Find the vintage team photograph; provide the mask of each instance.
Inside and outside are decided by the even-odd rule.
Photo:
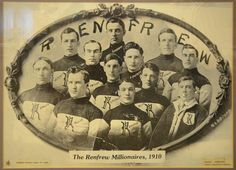
[[[233,167],[233,139],[232,94],[233,47],[232,40],[233,34],[232,15],[233,3],[127,3],[58,3],[3,2],[4,52],[4,133],[4,167],[20,168],[25,167],[66,167],[121,166],[190,167]],[[85,163],[77,159],[89,159],[88,152],[97,155],[95,162],[89,160]],[[135,159],[130,162],[123,164],[124,159]],[[123,153],[122,159],[113,155]],[[72,151],[78,154],[69,157]],[[157,162],[161,157],[165,162]],[[108,163],[102,161],[109,158]],[[113,153],[109,156],[104,157],[108,153]],[[186,161],[193,155],[193,159]],[[25,152],[24,156],[19,156]]]

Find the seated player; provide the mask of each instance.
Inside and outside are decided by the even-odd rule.
[[[179,79],[178,84],[178,90],[180,98],[172,103],[164,112],[161,117],[158,123],[153,132],[150,142],[150,148],[154,148],[163,145],[180,138],[192,131],[202,123],[207,117],[208,113],[206,109],[200,105],[198,103],[195,98],[195,88],[196,84],[193,78],[188,76],[184,76]]]
[[[84,58],[86,63],[85,70],[89,73],[90,77],[89,86],[90,93],[91,93],[98,87],[102,85],[106,82],[106,76],[102,66],[99,63],[101,56],[101,44],[98,42],[94,40],[90,40],[84,44]]]
[[[80,43],[79,40],[79,36],[77,32],[72,28],[68,27],[69,28],[64,29],[62,33],[61,34],[61,44],[63,49],[64,55],[61,59],[58,60],[53,63],[54,70],[53,79],[53,87],[60,92],[64,94],[68,93],[67,92],[66,79],[66,71],[72,66],[84,66],[85,61],[78,55],[78,48]]]
[[[65,146],[70,149],[92,148],[93,148],[93,142],[88,142],[88,137],[92,137],[96,138],[98,131],[101,119],[103,115],[101,111],[89,102],[89,97],[87,96],[88,92],[88,88],[89,76],[88,72],[76,66],[72,66],[72,67],[68,69],[67,76],[67,84],[69,93],[71,98],[62,101],[57,104],[54,109],[54,115],[53,113],[47,127],[50,127],[50,133],[52,133],[54,137]]]
[[[35,76],[36,80],[36,85],[35,87],[20,94],[19,99],[19,103],[25,116],[30,123],[37,129],[43,133],[47,132],[47,128],[46,127],[55,105],[62,99],[62,95],[53,88],[51,82],[50,82],[52,77],[53,71],[53,67],[52,63],[48,58],[44,57],[39,57],[33,64],[33,72]]]
[[[136,91],[140,90],[141,86],[141,82],[140,75],[142,71],[142,68],[144,63],[143,50],[137,43],[133,42],[130,42],[126,44],[124,48],[125,54],[124,58],[125,64],[127,68],[127,71],[121,75],[121,78],[124,79],[130,79],[134,84],[136,88]]]
[[[108,111],[103,118],[104,119],[102,127],[107,133],[107,141],[115,145],[120,150],[138,150],[142,149],[146,147],[149,141],[152,130],[151,123],[149,118],[146,113],[135,107],[134,103],[135,87],[133,83],[129,80],[125,80],[120,84],[118,93],[120,97],[120,105]]]
[[[196,48],[189,44],[185,44],[183,47],[182,52],[183,54],[182,59],[184,68],[182,72],[181,73],[177,73],[169,77],[169,78],[164,89],[163,94],[165,96],[172,102],[178,99],[179,98],[178,93],[178,81],[181,76],[186,75],[191,76],[194,80],[196,83],[196,87],[197,89],[196,94],[196,98],[198,102],[208,110],[209,110],[211,101],[212,91],[212,87],[209,81],[206,77],[199,73],[198,68],[197,70],[198,58],[198,52]]]
[[[135,98],[134,102],[136,106],[147,114],[151,120],[152,124],[152,128],[154,129],[156,125],[162,114],[168,105],[170,104],[167,98],[161,95],[157,94],[157,84],[159,72],[159,68],[154,64],[150,63],[145,63],[144,67],[140,76],[142,83],[142,89],[138,92],[135,94]]]
[[[118,93],[118,91],[120,83],[120,77],[122,61],[120,59],[115,53],[110,53],[112,54],[108,54],[104,59],[104,70],[106,74],[107,78],[107,83],[104,85],[95,89],[91,96],[91,97],[90,101],[97,107],[104,112],[102,113],[105,114],[108,110],[112,109],[120,104]]]

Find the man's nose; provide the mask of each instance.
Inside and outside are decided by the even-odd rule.
[[[72,83],[72,88],[75,89],[76,89],[76,83]]]
[[[125,90],[125,94],[128,95],[129,95],[129,90],[127,90],[129,89]]]
[[[115,36],[116,35],[116,31],[114,29],[111,34],[113,35],[111,36]]]
[[[43,74],[43,70],[41,68],[38,73],[41,77]]]
[[[132,64],[133,63],[135,63],[135,58],[133,56],[131,59]]]
[[[147,80],[150,81],[151,79],[151,77],[149,76],[147,76]]]
[[[110,67],[110,72],[113,73],[114,71],[114,67]]]

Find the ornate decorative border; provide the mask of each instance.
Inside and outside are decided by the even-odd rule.
[[[16,114],[18,120],[22,121],[22,123],[36,135],[43,139],[49,143],[54,145],[64,150],[69,150],[40,132],[28,122],[21,110],[17,102],[17,94],[20,86],[19,82],[19,78],[22,73],[22,65],[23,61],[27,58],[29,53],[33,46],[49,34],[54,31],[67,24],[83,19],[88,19],[93,17],[100,16],[105,18],[114,17],[112,16],[123,18],[129,17],[130,18],[134,18],[137,16],[146,16],[163,20],[172,23],[181,27],[187,30],[193,34],[201,40],[209,49],[213,54],[215,58],[217,63],[216,68],[220,72],[219,83],[221,90],[216,98],[218,107],[216,111],[210,114],[210,115],[200,126],[190,133],[179,139],[175,141],[162,146],[155,149],[165,149],[168,151],[174,149],[183,145],[193,140],[197,139],[204,134],[210,131],[228,115],[228,111],[231,107],[231,87],[230,85],[231,81],[231,77],[229,67],[229,63],[223,58],[218,50],[217,46],[210,41],[207,37],[195,28],[188,24],[174,17],[158,12],[148,9],[136,8],[134,4],[130,4],[125,7],[121,5],[116,3],[109,7],[104,4],[99,4],[97,9],[89,10],[84,10],[77,13],[61,19],[53,23],[44,29],[32,38],[26,42],[26,43],[17,53],[14,59],[11,63],[9,67],[5,67],[8,75],[5,80],[5,85],[8,90],[10,102]]]

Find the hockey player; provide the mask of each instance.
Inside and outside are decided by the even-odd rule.
[[[136,91],[140,90],[141,86],[141,82],[140,75],[142,71],[142,69],[144,62],[143,51],[142,47],[140,47],[137,43],[133,42],[130,42],[126,44],[124,48],[125,54],[124,61],[125,59],[125,64],[127,67],[127,71],[121,75],[121,78],[124,79],[130,79],[134,84],[136,88]]]
[[[80,43],[79,40],[79,36],[77,32],[72,28],[69,27],[65,29],[64,30],[61,34],[61,42],[64,53],[64,56],[60,59],[54,62],[53,64],[54,68],[53,81],[53,87],[60,92],[64,94],[67,93],[66,78],[66,71],[72,66],[84,66],[85,61],[78,55],[78,50],[77,52]]]
[[[103,118],[104,119],[103,124],[103,129],[107,129],[107,138],[109,142],[115,145],[121,150],[138,150],[143,149],[147,146],[152,130],[151,123],[149,118],[146,113],[135,107],[134,103],[135,87],[133,83],[129,80],[125,80],[120,84],[118,93],[120,97],[120,105],[108,111]]]
[[[180,138],[192,131],[202,123],[206,118],[208,114],[207,110],[200,105],[198,103],[195,98],[195,88],[196,84],[192,77],[184,76],[179,79],[178,90],[180,98],[172,103],[164,112],[161,117],[156,127],[155,128],[150,141],[150,148],[154,148],[163,145]]]
[[[172,75],[177,72],[181,72],[183,68],[183,66],[182,62],[179,58],[175,56],[174,51],[176,49],[177,45],[177,37],[175,33],[172,29],[168,28],[163,28],[158,35],[158,38],[160,50],[160,54],[159,56],[148,61],[149,62],[154,64],[158,66],[160,70],[160,74],[158,84],[158,93],[161,95],[166,84],[168,78]]]
[[[90,101],[101,110],[103,111],[103,115],[104,114],[109,110],[112,109],[120,104],[118,93],[119,86],[120,82],[120,78],[122,61],[120,59],[115,53],[111,53],[106,56],[104,60],[104,70],[106,74],[107,78],[107,83],[104,85],[95,89],[95,90],[91,96],[91,97]]]
[[[154,129],[156,125],[162,114],[168,105],[170,104],[167,98],[161,95],[157,94],[157,89],[156,89],[158,78],[159,73],[159,69],[155,64],[149,63],[145,63],[144,67],[140,76],[142,83],[142,87],[141,91],[140,91],[135,94],[135,106],[136,106],[147,114],[151,120],[152,124],[152,128]]]
[[[69,93],[71,98],[62,101],[57,104],[54,109],[54,113],[51,117],[50,121],[48,124],[49,128],[50,126],[51,132],[56,139],[69,149],[80,149],[84,148],[89,149],[93,148],[93,142],[97,135],[101,119],[103,115],[101,111],[89,102],[89,97],[87,96],[88,92],[88,88],[89,76],[88,72],[76,66],[72,66],[72,67],[68,69],[67,76],[67,84]],[[90,136],[93,139],[90,142]]]
[[[47,130],[46,126],[48,122],[54,108],[57,103],[62,99],[62,95],[58,92],[52,87],[51,80],[53,72],[53,67],[52,63],[48,58],[44,57],[39,57],[33,64],[33,72],[35,76],[36,80],[36,86],[33,88],[22,93],[19,97],[19,103],[25,116],[30,123],[37,129],[43,133],[47,132]]]
[[[206,77],[199,73],[198,68],[197,70],[198,58],[198,52],[196,48],[189,44],[185,44],[183,47],[182,52],[183,54],[182,59],[184,68],[182,72],[181,73],[177,73],[169,77],[165,88],[163,92],[163,95],[173,102],[179,98],[177,89],[178,85],[178,81],[181,76],[186,75],[191,76],[194,80],[196,83],[196,87],[197,89],[196,94],[196,98],[198,102],[208,110],[209,110],[211,101],[212,91],[212,87],[209,81]]]
[[[125,30],[125,26],[124,22],[120,19],[116,17],[109,18],[106,24],[106,28],[108,37],[109,37],[110,45],[107,49],[103,51],[101,61],[103,62],[105,58],[108,54],[113,53],[117,54],[117,55],[122,61],[123,63],[124,59],[124,52],[123,48],[125,44],[123,40],[123,38],[126,32]]]
[[[102,66],[101,66],[99,62],[101,58],[101,44],[98,42],[94,40],[90,40],[84,44],[84,58],[86,63],[85,70],[89,73],[90,77],[89,86],[90,93],[91,93],[98,87],[103,85],[106,81],[106,76]]]

